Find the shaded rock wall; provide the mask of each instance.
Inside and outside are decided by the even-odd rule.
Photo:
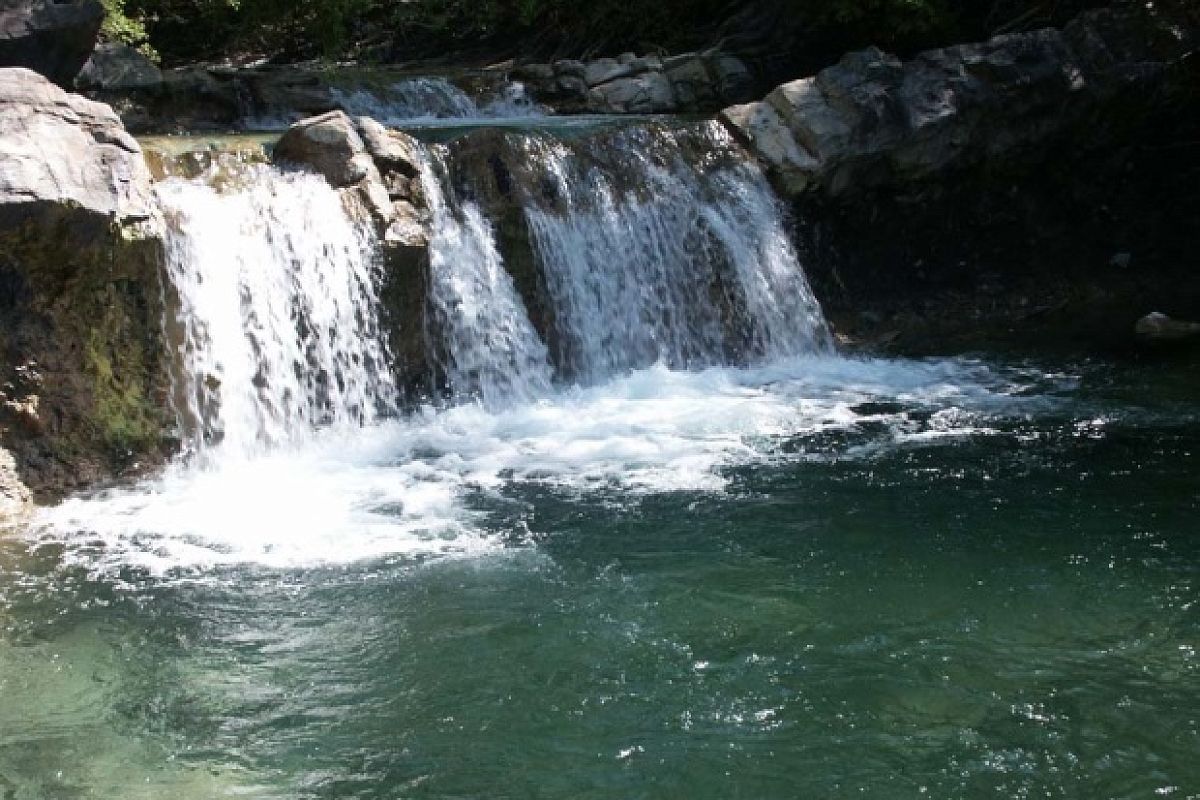
[[[781,85],[760,102],[725,110],[723,119],[757,155],[795,209],[796,229],[815,287],[840,329],[865,339],[900,339],[909,351],[952,350],[998,342],[1078,333],[1082,339],[1128,340],[1136,318],[1158,307],[1189,319],[1200,310],[1195,269],[1200,252],[1193,222],[1200,214],[1200,80],[1196,10],[1118,3],[1080,16],[1062,30],[1042,30],[924,53],[905,63],[874,49],[853,53],[814,77]]]
[[[102,481],[159,460],[169,428],[161,338],[161,226],[140,149],[108,107],[65,92],[30,70],[2,69],[0,77],[0,273],[0,443],[14,454],[19,475],[42,498]]]
[[[104,18],[104,9],[97,0],[7,0],[0,9],[0,67],[24,67],[38,72],[63,87],[69,87],[93,50]]]

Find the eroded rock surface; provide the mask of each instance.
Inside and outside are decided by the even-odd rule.
[[[274,159],[279,163],[304,167],[323,175],[333,187],[340,189],[350,209],[370,221],[379,235],[384,278],[380,289],[384,327],[388,331],[400,384],[406,389],[420,394],[428,390],[424,380],[427,375],[424,315],[424,297],[429,265],[430,213],[419,180],[421,145],[405,133],[390,129],[367,117],[351,118],[340,110],[300,121],[289,128],[274,149]]]

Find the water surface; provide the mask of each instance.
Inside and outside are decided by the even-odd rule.
[[[780,797],[1192,797],[1200,793],[1200,699],[1195,648],[1200,644],[1196,367],[1188,362],[1139,366],[1092,363],[895,362],[810,358],[763,367],[682,373],[660,367],[504,409],[430,409],[354,436],[337,431],[282,453],[209,472],[178,469],[151,483],[69,502],[0,544],[0,798]]]

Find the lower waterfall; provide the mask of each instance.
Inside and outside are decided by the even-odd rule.
[[[170,229],[164,335],[179,354],[172,383],[184,454],[157,477],[74,497],[41,512],[32,536],[63,549],[65,560],[104,573],[135,569],[169,577],[245,563],[285,568],[382,558],[412,559],[499,551],[529,542],[525,528],[490,529],[489,512],[530,487],[627,503],[661,492],[723,492],[735,466],[808,456],[805,442],[852,435],[865,423],[880,439],[857,452],[926,435],[987,431],[981,420],[1015,402],[1007,378],[967,362],[912,363],[838,357],[786,231],[784,219],[761,174],[709,125],[690,137],[659,129],[620,133],[601,142],[554,140],[542,134],[505,134],[504,151],[478,173],[458,162],[453,146],[425,145],[418,176],[431,217],[424,318],[430,363],[450,392],[423,405],[401,407],[380,312],[382,270],[376,241],[320,177],[246,164],[192,180],[171,179],[158,188]],[[517,211],[503,220],[485,181],[501,179]],[[519,279],[505,249],[523,228],[529,253]],[[501,174],[507,158],[524,181]]]

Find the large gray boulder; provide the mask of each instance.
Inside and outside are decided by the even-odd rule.
[[[4,0],[0,5],[0,67],[24,67],[37,71],[63,87],[70,87],[93,50],[104,18],[104,10],[98,0]]]
[[[1084,14],[1062,30],[1049,29],[997,37],[987,42],[932,50],[905,62],[874,48],[848,54],[839,63],[811,77],[780,85],[761,101],[725,109],[721,118],[759,155],[783,190],[794,195],[818,190],[835,197],[856,188],[917,181],[946,171],[1010,158],[1088,122],[1117,97],[1155,89],[1163,75],[1195,48],[1196,33],[1148,5],[1112,7]]]
[[[126,132],[111,107],[66,92],[27,68],[0,69],[0,196],[0,232],[44,213],[48,207],[69,208],[77,220],[123,224],[149,221],[155,215],[149,177],[138,142]]]
[[[12,453],[18,475],[43,500],[161,461],[167,424],[165,351],[161,341],[163,287],[159,281],[164,232],[140,148],[109,107],[65,92],[31,69],[0,69],[0,288],[0,446]],[[20,490],[0,489],[19,506]]]

